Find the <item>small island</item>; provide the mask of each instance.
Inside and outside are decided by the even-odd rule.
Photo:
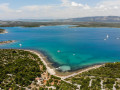
[[[0,41],[0,45],[12,43],[17,42],[14,40],[10,40],[6,41]]]
[[[5,29],[0,29],[0,34],[7,33]]]

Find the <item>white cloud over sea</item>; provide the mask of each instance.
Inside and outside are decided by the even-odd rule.
[[[15,9],[16,8],[10,8],[11,4],[7,3],[4,3],[0,4],[0,19],[18,19],[22,18],[27,19],[34,18],[38,19],[49,18],[70,18],[77,17],[94,16],[109,16],[111,15],[116,16],[120,16],[120,10],[119,12],[120,6],[120,0],[109,0],[98,2],[96,5],[92,6],[88,5],[87,3],[85,4],[79,3],[74,1],[66,0],[61,0],[61,3],[60,4],[46,5],[29,5],[20,7]]]

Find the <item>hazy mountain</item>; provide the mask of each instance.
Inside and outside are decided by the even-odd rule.
[[[12,21],[18,21],[31,22],[120,22],[120,16],[92,16],[94,17],[89,17],[75,18],[61,19],[23,19],[13,20],[9,20]],[[0,22],[4,22],[2,21],[0,21]]]
[[[76,18],[67,19],[64,21],[68,21],[81,22],[120,22],[120,16],[96,16],[94,17],[90,17]]]
[[[19,21],[27,21],[31,22],[29,21],[38,22],[120,22],[120,16],[96,16],[92,17],[88,17],[76,18],[62,19],[22,19]]]

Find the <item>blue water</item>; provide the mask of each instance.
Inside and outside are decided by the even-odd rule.
[[[32,28],[12,27],[5,27],[7,28],[0,27],[4,29],[5,29],[10,33],[4,34],[0,34],[0,41],[9,40],[17,40],[17,42],[15,43],[3,45],[0,45],[0,48],[19,48],[34,49],[40,51],[40,50],[44,51],[52,58],[52,62],[54,62],[56,67],[60,67],[62,71],[69,70],[74,70],[90,65],[108,62],[119,62],[120,60],[120,39],[115,39],[119,37],[120,37],[120,29],[118,28],[89,28],[85,27],[77,28],[69,28],[69,25],[65,25],[63,26],[54,26],[38,27]],[[109,38],[107,40],[103,40],[105,39],[107,34],[109,35]],[[19,46],[19,44],[22,44],[22,47]]]

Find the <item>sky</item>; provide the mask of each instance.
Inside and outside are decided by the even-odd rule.
[[[0,0],[0,19],[62,19],[71,18],[82,17],[99,16],[120,16],[120,0]]]

